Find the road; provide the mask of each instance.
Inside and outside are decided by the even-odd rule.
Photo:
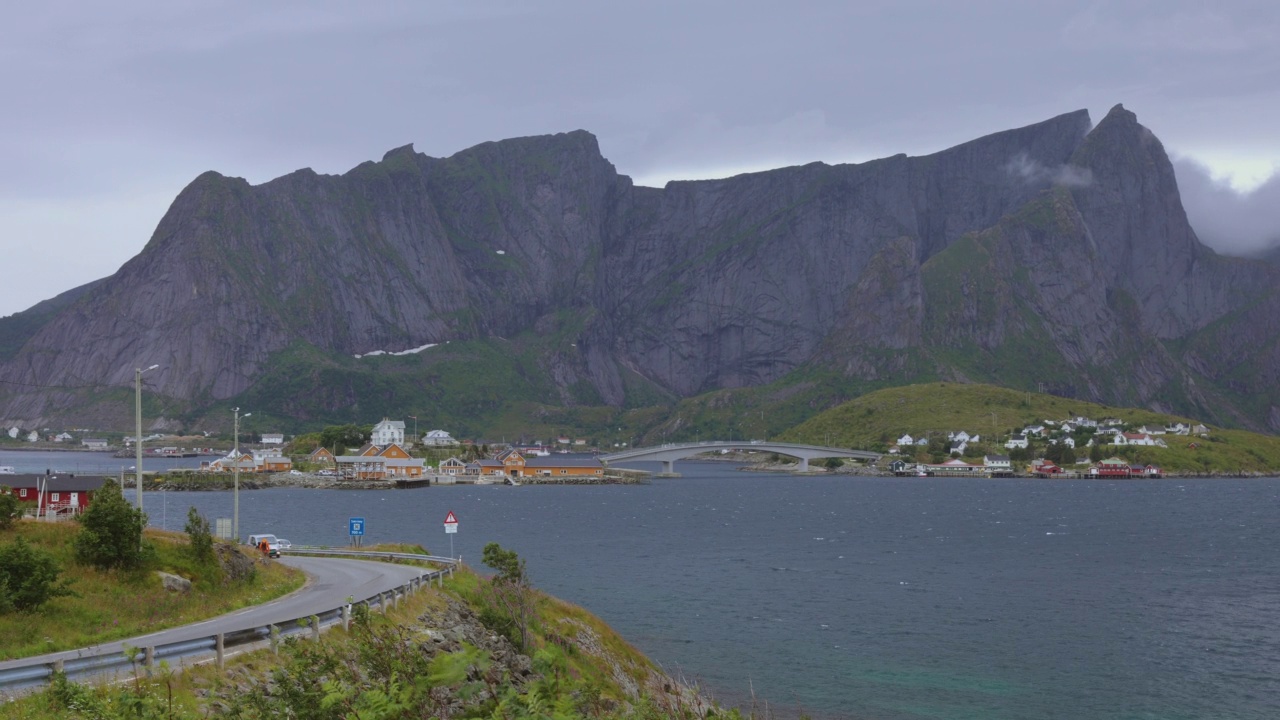
[[[277,561],[302,570],[309,576],[304,587],[282,598],[201,622],[85,648],[1,662],[0,671],[40,663],[52,663],[58,660],[67,661],[88,655],[114,654],[123,652],[125,645],[140,648],[203,638],[249,627],[284,623],[299,618],[331,610],[344,604],[349,597],[363,598],[401,586],[424,571],[419,567],[356,559],[289,556]]]

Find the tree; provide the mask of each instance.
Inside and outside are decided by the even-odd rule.
[[[480,587],[486,597],[504,617],[500,619],[514,635],[512,639],[521,651],[527,648],[529,625],[534,609],[532,588],[525,567],[525,561],[513,551],[503,549],[497,542],[490,542],[482,549],[482,563],[498,571],[496,575]]]
[[[37,608],[52,598],[73,594],[66,581],[59,582],[58,577],[61,571],[52,554],[40,548],[29,545],[23,538],[19,537],[14,542],[0,547],[0,612],[15,610],[25,611]]]
[[[824,460],[824,465],[827,470],[835,470],[842,467],[845,463],[840,458],[834,457],[829,457]]]
[[[372,427],[362,427],[351,424],[338,426],[327,426],[319,433],[319,441],[322,446],[336,450],[334,454],[342,454],[346,447],[361,447],[371,439]]]
[[[6,530],[13,526],[14,520],[21,514],[21,503],[11,489],[0,485],[0,530]]]
[[[1095,463],[1100,461],[1105,458],[1103,447],[1099,444],[1095,444],[1090,447],[1089,456],[1090,461],[1095,462]]]
[[[133,569],[141,566],[143,557],[141,539],[146,517],[142,511],[131,506],[124,498],[118,485],[108,482],[103,485],[81,517],[81,530],[76,537],[74,543],[76,557],[80,562],[106,569]]]
[[[189,552],[195,561],[202,564],[211,564],[215,559],[211,529],[208,520],[201,515],[193,505],[189,509],[187,522],[184,529],[190,539]]]

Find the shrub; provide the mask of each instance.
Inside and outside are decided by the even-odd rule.
[[[25,611],[37,608],[52,598],[73,594],[65,582],[59,582],[58,577],[61,571],[52,554],[40,548],[31,546],[22,537],[0,548],[0,612],[15,610]]]
[[[189,508],[187,523],[184,529],[190,540],[189,551],[193,560],[201,564],[212,564],[215,559],[212,534],[208,520],[201,515],[194,506]]]
[[[21,509],[21,503],[11,489],[6,487],[0,486],[0,530],[6,530],[10,528],[20,513]]]
[[[146,516],[142,511],[131,506],[124,498],[118,485],[108,482],[103,485],[81,517],[82,528],[76,537],[74,543],[76,557],[80,562],[105,569],[134,569],[142,565],[143,557],[141,541]]]

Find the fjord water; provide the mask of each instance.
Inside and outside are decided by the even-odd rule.
[[[1122,482],[784,476],[741,472],[726,463],[678,463],[685,476],[637,486],[443,487],[404,491],[261,490],[241,495],[241,533],[271,531],[296,543],[345,544],[349,516],[365,517],[367,542],[412,541],[444,554],[450,547],[441,522],[451,509],[461,521],[454,550],[477,566],[483,544],[494,540],[521,553],[537,586],[596,612],[667,669],[700,681],[724,701],[747,703],[751,691],[781,717],[803,711],[819,717],[905,719],[1178,718],[1274,718],[1280,716],[1280,547],[1275,522],[1280,479],[1171,480]],[[192,503],[209,517],[230,516],[228,493],[169,493],[164,500],[171,529]],[[145,501],[155,520],[162,500],[153,494]]]

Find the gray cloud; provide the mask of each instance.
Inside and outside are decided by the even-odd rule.
[[[1280,176],[1274,175],[1266,182],[1247,193],[1238,192],[1225,182],[1214,180],[1208,168],[1189,158],[1175,158],[1173,162],[1184,207],[1191,224],[1202,241],[1222,253],[1238,255],[1255,255],[1280,246]]]
[[[1092,184],[1092,174],[1089,169],[1065,164],[1054,167],[1047,167],[1023,153],[1019,153],[1006,164],[1005,169],[1011,176],[1033,184],[1044,184],[1063,185],[1071,187],[1083,187]]]

